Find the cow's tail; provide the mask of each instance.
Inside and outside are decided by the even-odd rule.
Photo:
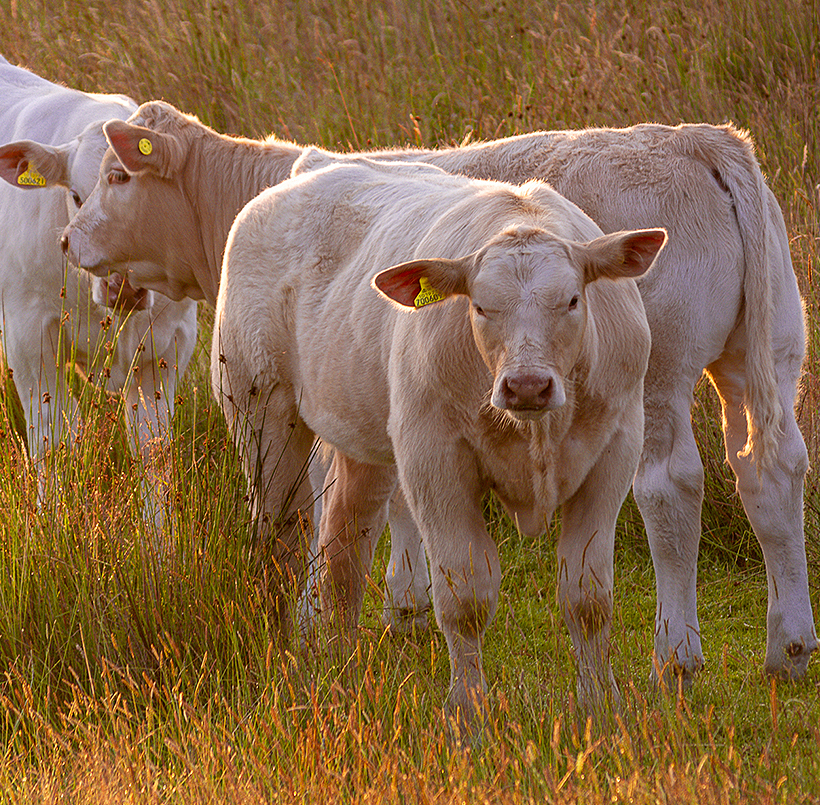
[[[772,272],[767,249],[767,228],[771,226],[767,208],[765,180],[754,152],[753,144],[749,134],[730,125],[706,128],[718,141],[706,152],[693,155],[702,160],[710,167],[716,180],[732,197],[744,253],[744,316],[747,344],[745,359],[746,385],[744,399],[747,422],[747,443],[738,455],[751,457],[759,471],[775,462],[782,428],[783,412],[779,398],[772,338],[773,303],[772,298]],[[693,138],[702,146],[709,138]]]

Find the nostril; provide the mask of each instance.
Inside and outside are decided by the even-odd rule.
[[[509,377],[504,379],[502,386],[502,392],[505,403],[510,407],[514,407],[520,405],[520,399],[521,385],[518,379],[513,377]]]
[[[65,233],[61,238],[61,247],[64,254],[68,254],[69,245],[69,241],[68,237]]]
[[[548,378],[545,385],[537,395],[537,401],[539,405],[545,405],[551,399],[553,392],[553,378]]]

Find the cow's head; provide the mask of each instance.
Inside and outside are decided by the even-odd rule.
[[[66,143],[54,146],[27,140],[15,142],[0,146],[0,177],[19,190],[36,191],[58,188],[64,193],[69,221],[74,217],[91,194],[97,182],[100,164],[108,146],[103,130],[103,120],[87,126],[79,136]],[[153,294],[133,287],[119,278],[107,276],[92,279],[92,292],[95,303],[122,310],[138,310],[150,308],[153,303]]]
[[[171,298],[204,298],[203,287],[207,285],[207,259],[202,240],[200,223],[195,209],[183,188],[182,175],[188,153],[185,138],[174,124],[184,124],[189,118],[166,104],[151,102],[140,107],[128,121],[110,120],[102,127],[109,146],[100,165],[96,187],[63,234],[63,248],[71,262],[98,276],[114,272],[122,274],[136,286],[155,288]]]
[[[603,278],[611,280],[637,278],[649,269],[666,239],[664,230],[644,230],[607,235],[586,243],[565,241],[537,228],[519,225],[502,233],[475,253],[459,259],[422,259],[400,264],[375,275],[373,287],[404,308],[419,310],[459,294],[470,299],[470,317],[476,345],[493,377],[491,404],[516,420],[537,419],[566,402],[566,383],[582,351],[587,318],[587,285]]]
[[[48,145],[29,140],[24,140],[0,146],[0,177],[18,189],[31,191],[60,187],[66,192],[69,218],[74,215],[91,193],[97,181],[100,163],[107,148],[107,142],[103,133],[103,121],[98,121],[87,126],[79,136],[61,145]]]

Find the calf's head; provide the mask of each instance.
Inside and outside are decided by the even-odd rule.
[[[182,175],[187,156],[185,141],[174,132],[165,132],[139,124],[155,106],[163,111],[167,105],[155,103],[143,105],[128,122],[110,119],[103,128],[110,145],[99,168],[99,180],[83,207],[63,233],[62,246],[70,261],[100,277],[111,271],[121,273],[136,287],[151,287],[174,299],[189,297],[201,299],[212,290],[197,212],[182,187]]]
[[[470,299],[470,318],[476,346],[493,377],[491,404],[515,420],[537,419],[566,402],[565,384],[582,351],[587,320],[587,285],[602,278],[614,280],[642,276],[650,267],[666,239],[664,230],[643,230],[606,235],[586,243],[566,241],[536,227],[518,226],[499,234],[477,252],[459,259],[420,259],[394,266],[375,275],[373,285],[379,292],[405,308],[417,310],[459,294]]]
[[[31,191],[60,187],[66,194],[67,211],[70,219],[74,215],[91,193],[97,181],[100,163],[108,145],[103,133],[103,120],[87,126],[77,137],[61,145],[49,145],[27,140],[9,143],[0,147],[0,177],[19,189]]]
[[[0,146],[0,177],[13,186],[25,191],[42,191],[46,189],[60,188],[65,195],[68,219],[72,219],[90,196],[97,182],[100,164],[108,146],[103,130],[103,120],[88,125],[77,137],[66,143],[54,146],[27,140],[15,142]],[[103,275],[92,280],[92,292],[95,303],[109,307],[130,310],[149,309],[153,303],[153,293],[142,289],[136,289],[120,278]]]

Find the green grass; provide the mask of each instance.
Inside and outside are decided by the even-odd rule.
[[[176,553],[162,558],[139,514],[139,466],[125,456],[116,405],[78,387],[91,420],[82,440],[50,457],[61,491],[38,507],[36,476],[22,449],[16,400],[6,393],[0,425],[0,800],[25,803],[384,802],[794,803],[820,801],[820,675],[816,659],[799,685],[773,684],[764,676],[766,580],[761,554],[739,504],[722,449],[717,401],[706,383],[698,387],[693,417],[708,480],[698,590],[707,666],[685,697],[658,698],[649,683],[654,607],[652,564],[638,511],[628,499],[617,538],[613,666],[623,692],[623,709],[611,730],[589,729],[576,718],[570,642],[556,605],[554,540],[526,541],[493,506],[487,509],[505,570],[498,613],[488,632],[485,658],[491,708],[482,746],[453,752],[440,710],[450,674],[445,643],[435,628],[398,641],[378,628],[384,546],[378,555],[358,645],[347,666],[279,643],[237,463],[209,386],[207,361],[211,310],[201,309],[202,341],[179,391],[172,462]],[[290,2],[135,2],[0,0],[0,52],[47,77],[89,91],[124,91],[139,101],[162,97],[222,131],[257,136],[269,133],[335,148],[450,143],[546,128],[731,120],[752,132],[764,170],[784,212],[808,321],[808,358],[797,415],[814,465],[818,464],[818,296],[813,286],[820,234],[818,148],[820,10],[814,1],[691,3],[680,0],[597,3],[305,0]],[[818,609],[820,498],[814,469],[806,485],[806,530],[813,603]]]

